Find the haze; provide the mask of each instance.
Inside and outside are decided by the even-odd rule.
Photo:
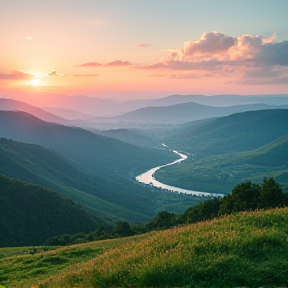
[[[118,100],[141,98],[157,98],[175,93],[190,94],[279,94],[287,93],[288,83],[288,22],[287,18],[288,2],[284,0],[272,1],[214,1],[210,0],[200,1],[174,1],[170,0],[146,1],[123,0],[119,1],[52,1],[18,0],[10,1],[0,0],[1,49],[0,88],[0,96],[25,101],[32,95],[39,97],[57,95],[83,95],[101,98],[112,98]]]

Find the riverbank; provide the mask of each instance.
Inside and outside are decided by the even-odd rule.
[[[155,179],[154,173],[158,170],[168,166],[179,164],[183,161],[185,161],[188,157],[188,156],[179,152],[175,150],[171,151],[180,156],[180,158],[173,162],[169,163],[165,165],[155,167],[135,177],[136,181],[150,187],[161,189],[161,190],[170,192],[179,193],[189,194],[191,195],[209,197],[222,197],[225,195],[224,194],[199,191],[185,189],[165,184]]]

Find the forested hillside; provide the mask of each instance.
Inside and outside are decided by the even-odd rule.
[[[90,173],[106,175],[111,174],[128,177],[131,172],[142,172],[146,169],[166,163],[175,158],[173,154],[165,151],[139,147],[111,138],[105,137],[77,127],[71,127],[55,124],[45,122],[27,113],[23,112],[0,111],[0,137],[10,138],[17,141],[42,145],[47,148],[51,148],[59,152],[71,161],[80,166]]]
[[[36,185],[30,184],[14,179],[6,177],[0,174],[0,209],[1,213],[0,222],[0,246],[14,246],[37,245],[43,244],[46,239],[53,236],[67,233],[88,232],[105,223],[100,219],[93,216],[83,209],[83,207],[63,196],[49,189]]]

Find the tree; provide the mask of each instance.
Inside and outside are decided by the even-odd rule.
[[[283,204],[284,196],[282,190],[277,182],[272,178],[268,178],[264,177],[263,183],[260,188],[259,208],[265,208],[263,209],[272,208],[283,206],[284,202]]]
[[[131,230],[129,222],[125,221],[120,221],[116,223],[118,224],[117,225],[115,231],[120,237],[125,237],[133,235],[133,231]]]
[[[257,209],[259,205],[260,189],[260,185],[258,184],[253,183],[250,181],[246,181],[235,186],[232,190],[231,194],[226,195],[222,200],[222,203],[220,207],[220,213],[221,215],[226,214],[230,214],[234,212],[238,212],[242,211],[253,210]]]

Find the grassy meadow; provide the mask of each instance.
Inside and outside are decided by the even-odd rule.
[[[288,208],[281,208],[264,211],[245,212],[208,221],[162,231],[150,233],[134,237],[88,243],[58,248],[46,252],[44,247],[37,247],[37,253],[30,255],[31,249],[21,248],[6,248],[0,249],[1,260],[0,269],[0,284],[9,287],[120,287],[260,287],[272,285],[286,287],[288,283]]]

